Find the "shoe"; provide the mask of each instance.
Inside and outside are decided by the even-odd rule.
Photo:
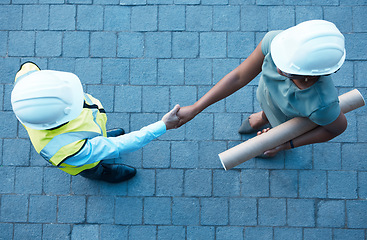
[[[102,163],[103,171],[101,175],[100,180],[105,181],[111,183],[118,183],[129,180],[130,179],[136,175],[136,169],[132,167],[126,165],[122,165],[106,164]]]
[[[249,122],[249,117],[245,120],[244,121],[240,127],[238,131],[241,134],[249,134],[254,133],[260,130],[258,129],[256,129],[252,128]]]
[[[107,131],[106,134],[107,132],[107,137],[115,137],[120,136],[125,134],[125,133],[124,129],[120,128],[116,128],[118,129],[112,129]]]

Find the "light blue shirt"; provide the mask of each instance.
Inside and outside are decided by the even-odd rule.
[[[71,157],[64,161],[67,165],[80,166],[97,162],[103,160],[111,159],[115,159],[120,157],[124,154],[132,152],[137,150],[143,147],[150,142],[155,139],[162,135],[166,132],[166,125],[162,120],[142,128],[138,131],[136,131],[116,137],[106,137],[100,136],[87,140],[83,148],[75,155]]]

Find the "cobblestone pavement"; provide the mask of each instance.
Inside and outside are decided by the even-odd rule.
[[[119,160],[139,168],[137,176],[129,182],[115,185],[87,180],[79,176],[72,177],[51,166],[39,157],[31,145],[24,129],[20,126],[11,110],[10,97],[14,76],[21,63],[28,60],[36,62],[41,68],[74,72],[81,78],[85,90],[101,100],[108,114],[108,128],[123,127],[128,131],[136,130],[157,120],[178,102],[182,106],[192,104],[249,55],[267,31],[286,28],[308,19],[326,19],[334,22],[346,37],[347,61],[333,79],[340,94],[357,87],[366,97],[367,89],[367,2],[363,0],[112,0],[0,0],[0,165],[0,239],[89,239],[140,239],[192,239],[207,240],[238,239],[285,240],[289,239],[356,240],[367,239],[367,160],[364,152],[367,147],[367,109],[362,108],[348,114],[348,130],[330,142],[302,147],[283,153],[271,160],[253,159],[229,171],[223,170],[217,154],[253,136],[241,136],[236,132],[243,119],[259,108],[255,98],[257,79],[240,91],[210,107],[182,128],[170,131],[144,148]]]

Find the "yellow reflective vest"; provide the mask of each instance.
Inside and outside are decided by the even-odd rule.
[[[79,152],[84,147],[86,140],[98,136],[106,136],[106,128],[107,116],[100,101],[88,94],[84,94],[84,105],[81,114],[75,119],[54,129],[42,130],[37,130],[29,128],[23,125],[27,131],[31,141],[36,151],[45,159],[62,170],[72,175],[78,175],[81,171],[92,168],[97,165],[98,165],[99,161],[94,163],[77,167],[63,163],[65,160]],[[21,78],[26,76],[35,71],[41,71],[34,63],[28,62],[21,66],[20,70],[16,74],[15,82]]]

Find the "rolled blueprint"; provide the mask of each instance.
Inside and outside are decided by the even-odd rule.
[[[271,129],[267,132],[252,138],[238,145],[223,152],[218,155],[225,170],[228,170],[263,153],[267,150],[274,148],[311,130],[318,126],[307,118],[301,117],[296,117]],[[343,113],[349,112],[365,105],[363,97],[357,89],[351,91],[339,96],[339,104]]]

